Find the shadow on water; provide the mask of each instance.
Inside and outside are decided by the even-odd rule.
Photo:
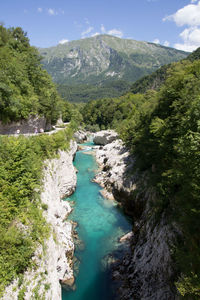
[[[108,273],[100,272],[95,275],[92,281],[86,283],[83,289],[77,293],[77,291],[65,291],[63,288],[62,296],[64,299],[83,300],[89,300],[87,299],[96,300],[115,300],[114,296],[110,283],[110,276]],[[87,276],[87,273],[84,275]]]

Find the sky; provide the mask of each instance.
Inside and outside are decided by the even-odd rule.
[[[65,43],[69,41],[93,36],[99,34],[107,34],[114,35],[121,38],[127,38],[142,41],[152,42],[190,52],[200,46],[200,0],[0,0],[0,22],[3,22],[6,27],[16,27],[20,26],[27,34],[30,40],[31,45],[38,47],[47,47],[54,46],[60,43]]]

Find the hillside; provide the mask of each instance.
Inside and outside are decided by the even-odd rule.
[[[50,48],[40,48],[39,51],[43,58],[42,62],[45,68],[52,77],[54,81],[59,84],[59,90],[65,98],[70,97],[73,99],[73,94],[66,92],[63,95],[63,89],[70,87],[75,85],[81,91],[80,85],[86,84],[91,86],[87,90],[89,98],[97,99],[102,97],[102,86],[103,88],[103,96],[109,96],[112,94],[113,86],[120,85],[119,81],[131,83],[146,75],[150,74],[163,65],[180,60],[186,57],[188,53],[167,47],[151,43],[119,38],[107,35],[100,35],[93,37],[70,42]],[[115,97],[124,93],[124,89],[115,90]],[[104,86],[109,83],[111,86],[105,91]],[[83,95],[80,95],[80,100],[76,98],[76,101],[81,101]],[[94,95],[94,85],[97,90]]]
[[[151,89],[155,90],[159,88],[164,82],[166,79],[168,70],[173,66],[170,64],[163,66],[151,74],[143,77],[135,82],[131,87],[131,89],[130,91],[135,94],[138,93],[143,93]],[[199,48],[192,53],[186,58],[187,60],[192,61],[199,59],[200,59],[200,48]]]

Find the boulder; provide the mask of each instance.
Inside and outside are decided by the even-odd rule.
[[[78,131],[74,133],[74,137],[77,143],[82,143],[87,140],[87,136],[86,132],[82,131],[83,130],[78,130]]]
[[[104,131],[97,132],[95,135],[93,140],[95,144],[99,145],[103,145],[103,146],[108,144],[112,142],[118,138],[118,135],[115,131],[111,130],[102,130]]]

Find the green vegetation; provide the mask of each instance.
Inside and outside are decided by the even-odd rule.
[[[42,69],[40,62],[41,59],[36,48],[30,46],[28,38],[20,27],[7,29],[2,25],[0,25],[0,120],[5,123],[12,121],[16,121],[27,118],[31,115],[38,115],[45,116],[48,122],[55,123],[61,112],[65,121],[72,121],[67,128],[52,135],[40,135],[27,138],[22,136],[14,137],[0,136],[0,255],[0,298],[5,288],[14,278],[19,277],[18,284],[20,288],[23,284],[23,272],[29,267],[37,267],[31,259],[38,245],[44,243],[44,240],[49,236],[50,229],[42,213],[48,206],[40,202],[40,196],[44,163],[46,159],[57,157],[59,149],[68,150],[70,140],[76,127],[74,121],[80,122],[81,118],[80,114],[75,106],[61,99],[58,94],[55,87],[46,71]],[[23,300],[26,287],[22,287],[18,297]],[[44,288],[48,289],[48,285]]]
[[[135,82],[131,87],[130,92],[134,93],[135,94],[140,93],[144,93],[148,90],[157,90],[165,81],[167,77],[167,71],[171,66],[171,64],[167,65],[165,65],[160,68],[154,72],[150,75],[143,77]]]
[[[91,126],[98,125],[99,129],[116,128],[120,124],[121,124],[123,120],[128,120],[134,115],[137,110],[137,107],[141,105],[145,100],[149,96],[147,95],[138,94],[136,95],[130,93],[118,98],[111,98],[101,99],[94,101],[89,101],[86,105],[82,107],[81,112],[83,117],[83,121],[87,127],[93,125]]]
[[[64,99],[69,101],[73,103],[87,102],[91,100],[106,98],[118,97],[127,92],[128,92],[129,88],[130,88],[130,84],[124,81],[120,80],[116,81],[113,81],[109,82],[99,85],[72,85],[64,84],[58,85],[58,91],[62,97]]]
[[[176,285],[184,299],[200,299],[200,238],[199,234],[200,220],[200,203],[199,199],[200,189],[200,146],[200,61],[198,51],[192,55],[193,59],[184,60],[167,68],[167,78],[158,91],[149,91],[145,94],[127,95],[117,99],[101,100],[90,102],[82,109],[84,121],[91,126],[96,123],[102,128],[116,128],[136,159],[134,172],[145,173],[148,185],[156,191],[157,199],[154,199],[152,210],[158,220],[163,214],[168,218],[168,222],[176,222],[183,233],[178,237],[176,246],[173,250],[173,256],[177,272]]]
[[[126,92],[129,85],[144,76],[150,74],[165,64],[177,61],[186,57],[188,53],[159,45],[127,39],[121,39],[113,36],[105,35],[100,35],[93,37],[69,42],[65,44],[54,47],[43,49],[39,49],[40,53],[43,57],[42,64],[58,85],[58,90],[63,97],[68,100],[74,102],[85,102],[92,100],[109,97],[110,98],[121,96]]]
[[[200,205],[199,198],[200,188],[199,184],[200,174],[199,168],[200,158],[200,151],[199,147],[200,137],[199,129],[200,111],[200,60],[191,63],[187,61],[174,65],[168,78],[158,94],[158,104],[151,114],[140,115],[138,122],[122,129],[122,135],[125,141],[137,158],[139,171],[148,171],[150,180],[149,184],[153,185],[156,189],[159,196],[159,200],[156,204],[156,210],[160,212],[168,212],[179,225],[183,233],[183,238],[178,244],[174,254],[178,269],[181,275],[177,282],[177,286],[182,295],[193,297],[192,299],[199,299],[200,293],[199,284],[200,286],[200,255],[199,248],[200,240],[199,235]],[[154,173],[150,170],[153,164],[156,170]]]
[[[164,83],[168,76],[168,71],[170,74],[170,69],[172,68],[172,64],[168,64],[163,66],[151,74],[152,75],[145,76],[135,82],[131,87],[130,92],[134,93],[135,94],[140,93],[144,93],[149,90],[153,89],[154,90],[158,90],[162,85]],[[192,62],[195,60],[196,60],[200,59],[200,48],[199,48],[196,50],[187,57],[186,60],[188,60]]]
[[[46,117],[47,121],[55,123],[59,115],[61,100],[57,93],[56,89],[50,77],[45,70],[43,70],[40,63],[41,59],[36,48],[30,46],[29,41],[26,35],[20,27],[7,29],[2,25],[0,25],[0,120],[6,123],[11,121],[15,121],[28,118],[30,114],[35,115],[41,115]]]
[[[31,258],[39,242],[41,245],[46,237],[47,239],[49,232],[49,228],[42,214],[42,208],[45,210],[49,208],[41,204],[40,199],[40,193],[43,167],[45,159],[56,157],[59,149],[67,150],[69,146],[69,142],[72,137],[75,127],[71,126],[50,136],[46,135],[35,136],[28,138],[21,136],[17,138],[1,136],[0,139],[0,254],[0,296],[8,283],[14,278],[22,273],[30,265],[34,263]]]

